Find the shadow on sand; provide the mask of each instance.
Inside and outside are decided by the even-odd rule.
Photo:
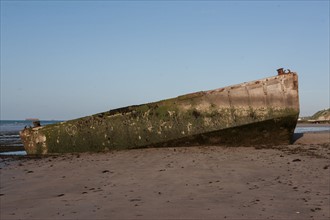
[[[294,133],[292,139],[292,144],[293,144],[298,140],[304,136],[304,133]]]

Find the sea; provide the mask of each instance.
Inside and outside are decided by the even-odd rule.
[[[32,126],[32,121],[24,120],[0,120],[0,147],[12,147],[16,149],[20,147],[23,149],[23,145],[19,136],[19,131],[23,130],[27,125],[27,127]],[[307,124],[299,125],[299,123],[295,130],[295,133],[299,133],[318,132],[326,131],[330,132],[330,124],[319,125]],[[1,152],[0,155],[26,155],[26,152],[24,150],[16,151]],[[63,121],[57,120],[41,120],[41,126],[57,123]]]

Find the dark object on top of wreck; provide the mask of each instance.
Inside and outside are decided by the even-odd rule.
[[[291,73],[290,69],[287,69],[285,72],[284,68],[279,68],[278,70],[277,68],[278,75],[282,75]]]
[[[34,121],[33,122],[33,126],[36,127],[40,127],[41,125],[40,120],[36,120]]]
[[[28,154],[45,154],[92,151],[97,152],[126,149],[150,147],[209,145],[270,145],[289,144],[292,138],[299,114],[298,78],[297,74],[290,71],[286,73],[281,68],[276,76],[213,90],[189,94],[157,102],[121,108],[77,119],[50,125],[25,129],[19,133]]]

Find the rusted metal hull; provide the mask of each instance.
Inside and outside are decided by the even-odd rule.
[[[125,149],[151,147],[205,145],[273,145],[290,144],[299,114],[298,78],[296,73],[291,72],[260,80],[203,92],[199,92],[157,102],[122,108],[56,124],[33,128],[25,129],[19,133],[28,154],[44,154],[91,151],[96,152]]]

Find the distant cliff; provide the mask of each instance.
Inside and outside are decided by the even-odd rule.
[[[304,117],[299,118],[298,122],[303,123],[330,123],[330,108],[328,109],[321,110],[317,112],[313,115],[312,116]]]
[[[312,116],[311,117],[310,119],[315,120],[328,120],[329,122],[330,118],[330,107],[329,109],[321,110],[317,112]]]

